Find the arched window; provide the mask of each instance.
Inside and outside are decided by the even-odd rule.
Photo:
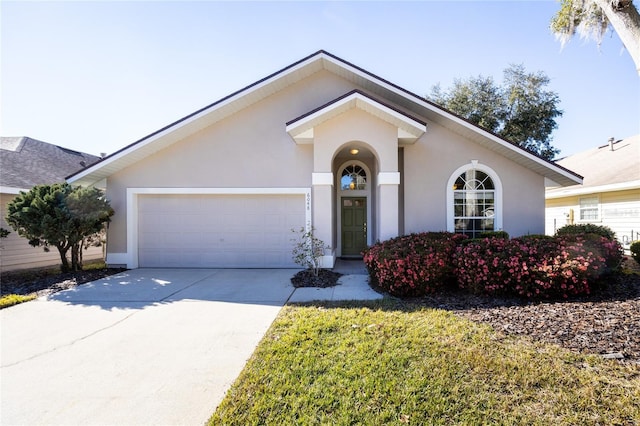
[[[475,168],[471,168],[461,173],[455,180],[453,184],[453,218],[454,232],[468,235],[472,238],[476,238],[483,232],[496,230],[496,188],[493,179],[486,173]]]
[[[341,190],[366,190],[367,181],[367,177],[366,172],[363,168],[356,164],[352,164],[345,167],[342,172],[341,179]]]

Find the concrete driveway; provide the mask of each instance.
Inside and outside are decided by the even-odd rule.
[[[1,380],[0,423],[4,425],[25,424],[108,424],[201,425],[208,419],[272,322],[293,292],[290,280],[295,270],[252,270],[136,269],[56,294],[47,299],[40,299],[0,311],[1,331]]]

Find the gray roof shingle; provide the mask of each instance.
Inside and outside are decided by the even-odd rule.
[[[66,177],[83,169],[99,161],[100,157],[68,149],[27,137],[0,137],[0,186],[25,189],[29,189],[36,185],[64,182]]]
[[[556,161],[558,164],[584,176],[583,184],[570,187],[551,189],[547,191],[547,196],[576,188],[586,189],[600,187],[605,185],[620,184],[631,182],[640,181],[640,135],[636,135],[613,142],[613,151],[608,144],[572,155]]]

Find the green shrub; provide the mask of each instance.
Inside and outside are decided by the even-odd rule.
[[[496,238],[509,239],[509,234],[505,231],[485,231],[480,234],[480,239],[489,238]]]
[[[527,234],[529,235],[524,235],[516,238],[522,240],[552,240],[556,237],[552,236],[543,234]]]
[[[634,241],[630,246],[630,250],[632,258],[639,264],[640,264],[640,241]]]
[[[560,228],[556,232],[556,236],[571,235],[577,235],[596,234],[611,240],[615,240],[615,232],[610,228],[606,226],[586,223],[587,224],[580,224],[566,225]]]

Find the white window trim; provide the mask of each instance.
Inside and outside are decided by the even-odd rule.
[[[493,180],[494,188],[494,225],[495,231],[503,230],[503,190],[501,181],[497,173],[492,169],[486,165],[480,163],[476,160],[472,160],[471,162],[456,169],[451,175],[447,183],[446,192],[446,209],[447,231],[451,232],[455,232],[454,203],[454,193],[453,186],[459,176],[464,172],[473,169],[483,172],[489,176]]]
[[[602,223],[602,207],[599,194],[590,194],[583,196],[579,197],[578,202],[578,214],[577,223]],[[583,210],[582,205],[582,201],[588,199],[596,199],[597,203],[597,219],[582,219],[582,212]]]
[[[126,216],[127,236],[127,253],[114,253],[108,254],[108,262],[112,264],[125,264],[128,269],[133,269],[138,268],[139,263],[138,254],[138,197],[141,195],[303,195],[305,206],[305,225],[307,230],[311,229],[312,225],[312,215],[311,188],[127,188],[126,192],[127,202]]]

